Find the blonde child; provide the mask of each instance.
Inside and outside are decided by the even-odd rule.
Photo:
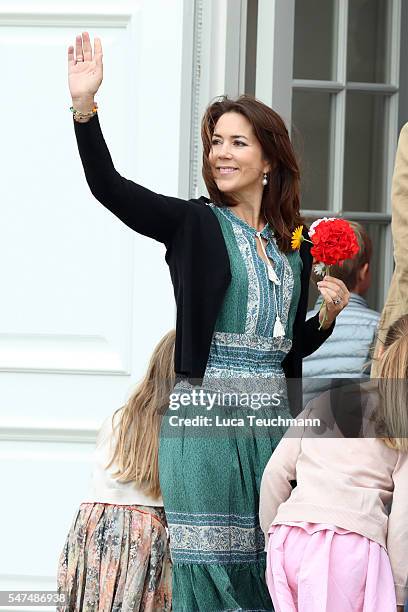
[[[158,463],[158,443],[161,420],[161,408],[168,405],[168,398],[174,383],[174,365],[173,360],[175,332],[171,330],[158,344],[151,358],[146,374],[127,404],[106,420],[98,434],[91,489],[86,502],[81,505],[69,533],[59,562],[58,579],[58,591],[67,593],[68,601],[60,610],[88,612],[132,611],[157,612],[171,611],[171,566],[165,517],[159,484]]]
[[[320,436],[319,440],[304,428],[303,435],[294,429],[289,430],[278,446],[266,467],[262,480],[260,498],[260,523],[268,540],[266,578],[276,612],[402,612],[408,593],[408,416],[406,389],[408,374],[408,314],[398,320],[388,331],[379,369],[378,393],[370,393],[372,431],[379,427],[397,437],[384,437],[344,438],[334,430],[334,437]],[[303,415],[317,414],[328,398],[328,392],[309,405]],[[295,479],[298,484],[293,490],[290,484]]]

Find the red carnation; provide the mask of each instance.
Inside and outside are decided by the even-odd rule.
[[[357,239],[353,230],[347,221],[340,219],[332,219],[328,220],[322,220],[317,224],[311,237],[312,244],[311,253],[316,261],[324,263],[326,266],[342,264],[344,260],[353,258],[359,253],[359,247]]]

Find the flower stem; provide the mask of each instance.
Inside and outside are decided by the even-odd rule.
[[[323,302],[319,312],[324,312],[323,319],[319,327],[319,331],[321,330],[327,319],[327,306],[325,301],[323,299]],[[325,276],[330,274],[330,267],[328,264],[325,268],[324,275]]]

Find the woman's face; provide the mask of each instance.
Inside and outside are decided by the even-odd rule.
[[[212,141],[212,147],[209,154],[209,160],[215,182],[219,190],[224,193],[233,193],[249,201],[257,196],[262,196],[263,186],[263,174],[270,170],[270,166],[263,157],[262,148],[253,131],[251,124],[243,115],[233,112],[227,112],[220,117],[215,126]]]

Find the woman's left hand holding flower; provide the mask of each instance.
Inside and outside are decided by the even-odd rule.
[[[344,282],[334,277],[326,275],[323,280],[318,282],[317,286],[323,298],[325,306],[319,313],[319,320],[322,325],[322,329],[326,329],[331,326],[337,315],[348,305],[350,294]]]

